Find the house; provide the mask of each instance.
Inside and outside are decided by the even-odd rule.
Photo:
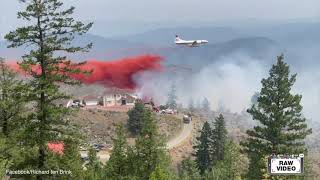
[[[83,101],[86,106],[95,106],[101,104],[101,97],[93,96],[87,96],[83,98]]]
[[[129,106],[133,106],[138,98],[137,96],[131,94],[123,93],[108,93],[103,96],[103,105],[104,107],[117,106],[123,106],[127,105]]]
[[[109,88],[107,89],[106,89],[102,96],[102,102],[101,104],[105,107],[125,106],[134,106],[135,103],[138,98],[139,97],[135,95],[133,90],[123,89],[113,88]]]

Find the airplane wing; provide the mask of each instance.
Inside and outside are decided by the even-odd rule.
[[[190,45],[195,46],[197,45],[197,41],[195,41]]]

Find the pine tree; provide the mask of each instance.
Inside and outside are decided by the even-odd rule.
[[[42,178],[47,179],[83,179],[85,174],[83,164],[79,150],[79,144],[81,140],[82,142],[82,137],[77,127],[76,127],[69,121],[65,121],[65,126],[61,126],[59,131],[65,132],[63,136],[56,141],[56,143],[60,143],[64,145],[63,146],[62,154],[53,151],[48,148],[45,165],[44,169],[48,169],[57,171],[62,170],[70,170],[71,174],[65,173],[67,174],[51,174]],[[26,152],[23,154],[31,157],[29,158],[34,158],[29,154],[36,154],[38,149],[34,147],[32,152]],[[24,164],[21,164],[20,168],[24,168],[30,166],[29,161],[25,160]],[[69,116],[73,114],[71,111],[68,115]],[[38,165],[36,160],[34,165]],[[93,155],[90,157],[94,157]]]
[[[166,105],[171,109],[177,109],[177,102],[176,87],[174,83],[173,83],[170,88],[170,90],[168,94],[168,99]]]
[[[202,179],[198,168],[197,167],[196,163],[190,157],[186,159],[185,159],[181,162],[180,175],[180,179],[183,180],[200,180]]]
[[[134,135],[139,135],[141,131],[142,127],[143,114],[145,113],[145,107],[142,101],[136,101],[134,108],[132,109],[128,112],[129,119],[128,120],[128,127],[130,132]]]
[[[149,179],[151,175],[157,167],[161,168],[164,172],[170,172],[170,158],[167,151],[165,142],[161,135],[159,134],[159,130],[154,116],[151,110],[147,109],[144,113],[143,120],[143,127],[141,132],[136,141],[134,152],[135,158],[132,169],[135,169],[136,175],[140,179]]]
[[[210,111],[210,103],[208,99],[206,98],[204,98],[202,103],[202,107],[203,111],[208,112]]]
[[[105,175],[104,174],[102,166],[102,164],[99,160],[97,156],[97,152],[91,147],[89,150],[88,157],[89,155],[89,161],[87,165],[86,163],[86,167],[87,169],[85,173],[86,174],[85,179],[92,180],[98,180],[103,179]]]
[[[87,32],[93,24],[85,24],[74,20],[71,16],[75,10],[74,6],[65,10],[62,1],[56,0],[23,0],[22,2],[26,5],[26,9],[18,13],[18,18],[25,20],[29,25],[19,28],[9,33],[4,37],[11,43],[8,48],[15,48],[21,46],[28,46],[33,48],[29,53],[23,56],[23,60],[20,64],[20,68],[33,78],[28,82],[32,88],[28,97],[28,101],[35,103],[34,109],[28,116],[26,135],[24,144],[38,150],[35,156],[28,167],[41,170],[45,169],[47,157],[47,151],[46,146],[48,142],[55,141],[64,140],[65,133],[62,129],[67,129],[63,116],[69,109],[59,106],[56,102],[63,99],[70,98],[59,90],[59,83],[64,83],[72,85],[80,83],[72,79],[69,75],[76,74],[85,73],[78,68],[84,63],[73,63],[67,60],[65,56],[56,56],[57,52],[75,53],[76,52],[86,52],[93,44],[89,44],[83,47],[75,47],[71,45],[72,41],[76,35],[81,35]],[[43,179],[43,175],[37,175],[37,179]],[[36,166],[32,163],[36,161]]]
[[[240,180],[243,175],[245,174],[246,170],[246,160],[242,154],[241,154],[239,145],[235,144],[231,139],[228,139],[224,145],[225,145],[224,157],[223,160],[218,161],[213,167],[211,171],[212,172],[208,172],[206,179],[223,179],[228,180],[230,179],[235,180],[239,179]]]
[[[129,146],[127,150],[127,158],[128,166],[128,170],[130,170],[129,173],[129,177],[128,175],[129,180],[134,179],[142,179],[140,178],[139,177],[139,173],[140,171],[138,167],[140,162],[137,162],[137,154],[136,147],[134,146]]]
[[[112,153],[109,160],[106,165],[105,169],[106,169],[107,178],[105,179],[123,179],[129,176],[131,170],[129,169],[128,154],[128,147],[127,138],[124,126],[122,124],[117,127],[116,132],[116,136],[114,140],[113,141],[113,148]]]
[[[197,137],[198,145],[194,146],[195,152],[196,162],[200,171],[201,174],[204,174],[204,172],[212,167],[211,152],[211,147],[212,141],[211,136],[212,130],[208,122],[205,122],[200,133],[200,137]]]
[[[211,134],[212,143],[211,150],[211,159],[214,165],[215,163],[219,161],[224,159],[225,149],[225,145],[227,138],[227,132],[223,115],[221,114],[215,119],[214,126],[214,127]]]
[[[7,148],[6,138],[2,135],[0,135],[0,179],[5,179],[6,174],[6,170],[10,169],[10,164],[12,163],[9,158],[5,155],[5,151]]]
[[[89,161],[87,165],[87,167],[88,169],[93,168],[94,168],[98,161],[97,154],[96,150],[91,147],[89,148],[88,157]]]
[[[18,80],[17,74],[6,65],[4,59],[0,58],[0,142],[0,164],[4,165],[8,169],[15,169],[19,166],[19,162],[25,160],[21,153],[24,150],[17,144],[21,144],[22,140],[20,136],[21,136],[21,132],[24,128],[23,122],[25,117],[24,114],[27,111],[25,105],[25,97],[27,93],[28,86],[21,81],[23,80]]]
[[[86,174],[88,173],[83,171],[83,163],[80,156],[78,145],[78,143],[75,143],[73,139],[66,139],[63,141],[64,147],[64,149],[63,154],[58,154],[54,152],[48,151],[47,154],[45,166],[45,169],[54,170],[54,171],[67,170],[71,171],[71,174],[66,173],[64,174],[59,174],[61,173],[47,175],[42,178],[47,179],[84,179],[84,174],[88,175]],[[26,164],[21,167],[25,168],[28,164]]]
[[[262,161],[264,157],[273,153],[274,152],[280,154],[293,154],[306,153],[307,151],[304,141],[307,135],[311,134],[311,129],[307,128],[306,120],[302,115],[302,107],[300,104],[302,96],[300,95],[294,95],[291,93],[291,89],[296,80],[296,74],[290,76],[289,66],[283,61],[284,55],[279,56],[276,64],[272,66],[271,70],[269,72],[269,77],[262,80],[262,87],[256,104],[252,105],[248,112],[254,120],[259,121],[259,125],[255,126],[252,130],[247,130],[248,137],[246,141],[242,142],[243,147],[244,146],[250,160],[248,179],[261,179],[263,174],[262,170],[266,164]]]
[[[23,94],[25,97],[25,91],[26,87],[21,80],[17,80],[17,75],[14,71],[10,69],[10,67],[5,64],[4,59],[0,58],[0,129],[2,134],[7,138],[9,138],[9,134],[15,129],[19,126],[20,119],[23,111],[25,110],[24,105],[24,101]]]
[[[164,170],[161,166],[157,166],[153,172],[152,172],[150,176],[150,180],[169,180],[174,179],[169,175],[171,174],[167,172],[165,168]]]

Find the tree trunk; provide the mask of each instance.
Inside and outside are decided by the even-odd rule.
[[[39,149],[38,166],[39,170],[43,170],[45,162],[46,155],[45,152],[45,147],[46,143],[44,139],[45,131],[44,133],[45,129],[44,127],[46,124],[46,104],[45,93],[44,93],[46,76],[46,69],[44,51],[44,46],[43,31],[41,27],[41,15],[38,15],[37,21],[39,34],[40,46],[40,57],[39,55],[38,59],[40,62],[41,71],[40,82],[40,90],[41,94],[39,103],[40,105],[40,112],[41,114],[39,120],[40,121],[39,126]],[[38,175],[40,176],[37,176],[37,179],[42,179],[42,175]]]

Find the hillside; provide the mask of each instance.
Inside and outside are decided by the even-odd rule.
[[[84,135],[86,145],[87,144],[103,144],[108,147],[112,147],[112,140],[115,135],[116,126],[120,124],[127,124],[128,117],[127,113],[123,112],[115,112],[93,109],[85,110],[81,109],[74,114],[74,115],[70,117],[71,122],[78,126],[82,135]],[[181,131],[182,125],[182,120],[174,115],[156,115],[157,121],[160,129],[160,133],[162,134],[164,138],[169,139],[173,137]]]

